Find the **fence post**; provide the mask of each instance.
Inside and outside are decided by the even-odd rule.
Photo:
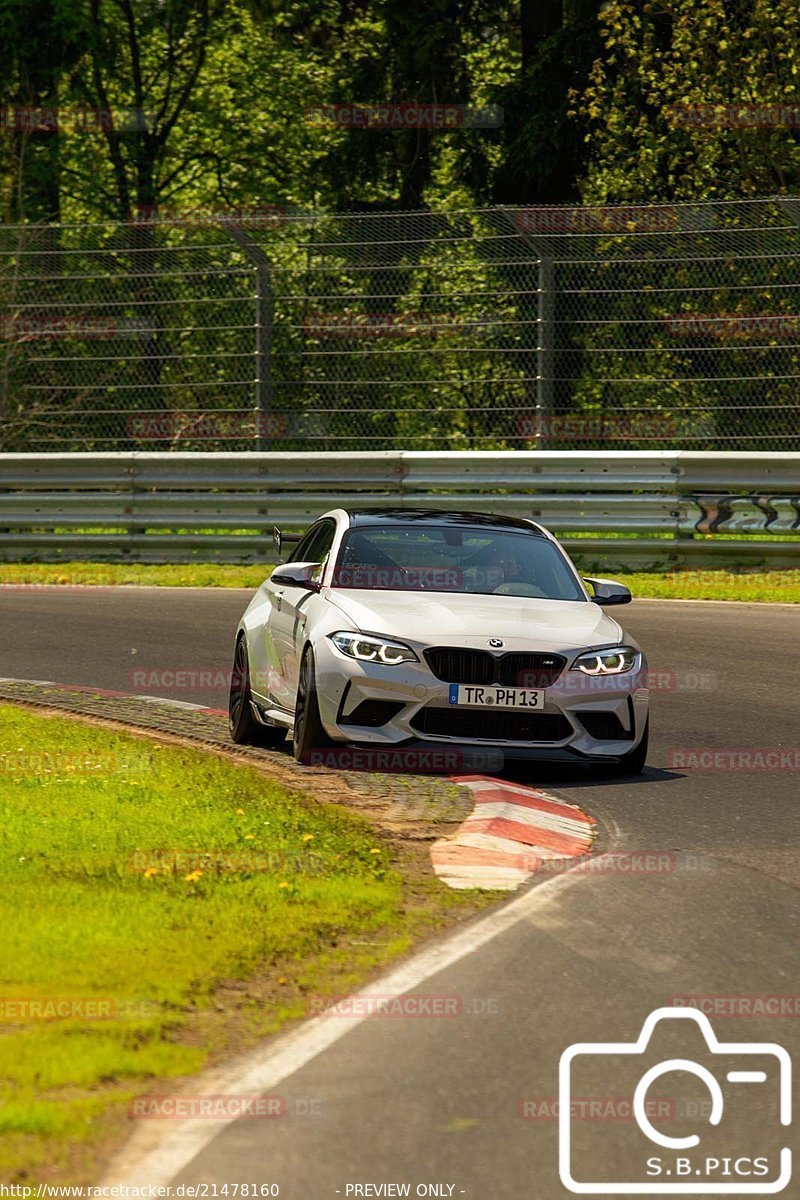
[[[257,342],[256,355],[257,369],[255,402],[256,410],[256,445],[259,450],[265,450],[268,440],[278,436],[280,431],[272,425],[273,400],[272,369],[273,306],[270,265],[264,254],[264,263],[257,267]]]
[[[554,405],[554,380],[553,373],[555,329],[555,262],[546,252],[547,240],[535,236],[518,220],[514,220],[510,212],[503,208],[502,214],[507,224],[532,252],[536,257],[538,266],[536,324],[536,392],[534,405],[533,440],[535,449],[546,449],[552,425],[551,419]]]
[[[272,377],[272,356],[273,310],[271,275],[272,264],[263,250],[241,227],[231,220],[223,220],[222,224],[256,267],[256,328],[255,351],[256,368],[255,385],[255,446],[258,451],[266,450],[275,431],[271,427],[273,398]]]
[[[538,277],[537,370],[536,415],[535,423],[536,449],[545,449],[552,432],[552,422],[554,394],[554,365],[555,267],[551,258],[540,255]]]

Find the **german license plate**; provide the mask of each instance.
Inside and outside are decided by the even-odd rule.
[[[544,708],[545,693],[544,689],[537,689],[451,684],[449,690],[449,704],[467,707],[485,707],[513,709],[539,710]]]

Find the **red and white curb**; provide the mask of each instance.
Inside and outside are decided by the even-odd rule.
[[[474,792],[475,808],[453,837],[437,841],[431,848],[431,859],[436,875],[452,888],[478,888],[498,890],[515,890],[547,860],[579,857],[588,853],[593,843],[595,820],[576,807],[547,792],[489,777],[458,777],[452,780]]]

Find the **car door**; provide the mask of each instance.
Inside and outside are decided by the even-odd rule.
[[[268,673],[270,696],[280,707],[290,712],[294,710],[300,652],[305,639],[306,609],[314,594],[306,589],[282,583],[274,583],[269,580],[270,611],[267,622],[267,656],[272,669]],[[288,561],[293,562],[317,562],[321,564],[314,578],[321,578],[335,538],[336,522],[329,517],[312,527],[297,546]]]

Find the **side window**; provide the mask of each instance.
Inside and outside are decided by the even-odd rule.
[[[332,547],[336,530],[335,521],[327,520],[322,525],[310,548],[311,554],[310,561],[320,562],[320,567],[314,574],[313,578],[320,581]]]
[[[313,527],[297,546],[289,561],[320,562],[322,566],[316,576],[320,575],[331,549],[335,537],[336,527],[334,520],[325,520],[317,526]]]
[[[320,527],[315,525],[303,536],[287,559],[288,562],[316,561],[309,555],[306,552],[312,544],[319,531]]]

